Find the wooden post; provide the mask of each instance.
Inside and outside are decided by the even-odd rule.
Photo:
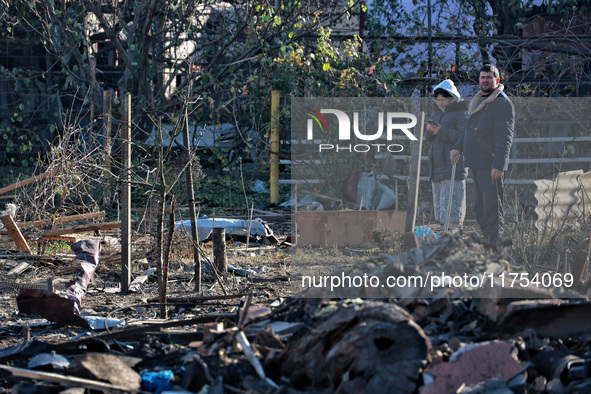
[[[192,156],[193,152],[191,148],[188,115],[187,109],[185,106],[185,125],[183,133],[183,138],[186,152],[189,162],[185,170],[185,174],[187,191],[187,195],[191,225],[191,229],[193,252],[195,268],[195,277],[194,292],[201,292],[201,263],[199,253],[199,242],[195,204],[193,173]]]
[[[129,92],[124,94],[122,102],[122,164],[121,185],[121,202],[120,206],[121,222],[121,292],[128,292],[131,279],[130,267],[131,263],[131,179],[130,170],[131,172],[131,95]]]
[[[175,216],[174,209],[175,207],[174,196],[171,200],[171,212],[169,218],[168,236],[164,250],[164,255],[162,261],[161,271],[159,277],[159,292],[160,312],[160,317],[164,319],[168,318],[166,300],[167,296],[168,278],[168,272],[170,256],[175,227]]]
[[[217,269],[221,273],[227,273],[226,245],[225,228],[221,227],[213,227],[213,235],[212,237],[213,243],[214,263]]]
[[[111,200],[112,196],[111,191],[111,176],[112,172],[111,163],[112,165],[111,148],[112,110],[112,98],[111,91],[107,90],[103,90],[103,114],[102,118],[103,144],[104,159],[103,164],[103,178],[107,179],[103,192],[103,204],[107,205],[111,204]]]
[[[160,143],[159,148],[159,155],[158,159],[159,177],[160,186],[158,192],[158,205],[157,230],[155,239],[156,247],[156,256],[158,281],[159,297],[160,300],[165,300],[167,283],[163,282],[164,262],[166,251],[164,247],[164,221],[166,198],[165,188],[166,184],[164,174],[164,162],[163,147]],[[165,318],[166,314],[166,306],[161,304],[161,318]],[[159,136],[161,136],[161,127],[159,127]],[[175,213],[171,209],[171,214]],[[164,304],[164,301],[159,301],[163,304]]]
[[[279,91],[273,90],[271,97],[271,136],[270,159],[270,202],[276,204],[279,202],[279,193],[278,189],[279,185],[279,100],[280,98]]]
[[[103,165],[105,170],[109,175],[111,172],[111,140],[112,118],[112,106],[111,108],[112,98],[111,91],[108,90],[104,90],[103,95],[103,147],[105,154],[104,163]]]
[[[410,183],[408,199],[406,220],[405,229],[405,234],[414,233],[417,209],[418,205],[418,199],[420,180],[421,156],[422,152],[423,130],[425,119],[425,114],[422,110],[419,115],[418,125],[415,128],[415,137],[419,140],[413,142],[410,174]],[[405,249],[410,248],[409,242],[405,242]],[[408,234],[405,239],[405,240],[409,238]]]

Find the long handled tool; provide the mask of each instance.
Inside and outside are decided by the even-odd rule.
[[[452,203],[454,186],[456,167],[457,162],[454,162],[452,168],[451,180],[450,185],[449,201],[448,205],[447,218],[446,218],[444,231],[447,233],[449,228],[449,224],[451,212]]]

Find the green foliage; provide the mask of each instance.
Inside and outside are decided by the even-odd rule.
[[[67,242],[59,241],[49,241],[45,249],[45,252],[47,255],[64,254],[72,253],[71,244]]]
[[[357,97],[364,96],[383,96],[389,93],[388,87],[375,76],[379,73],[374,73],[379,60],[375,65],[368,56],[358,50],[364,44],[358,36],[344,41],[337,47],[331,39],[331,29],[320,27],[318,31],[318,38],[314,48],[307,47],[301,44],[293,44],[288,51],[273,59],[271,73],[276,78],[272,80],[273,87],[293,96]]]

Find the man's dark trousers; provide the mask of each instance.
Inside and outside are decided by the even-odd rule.
[[[473,207],[475,217],[481,229],[486,241],[491,244],[497,244],[502,236],[504,228],[503,205],[503,178],[493,181],[491,177],[491,168],[483,169],[471,168],[474,185],[474,200]]]

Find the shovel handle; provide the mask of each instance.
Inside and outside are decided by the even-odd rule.
[[[452,170],[450,186],[449,199],[447,215],[444,232],[448,232],[451,212],[454,184],[455,178],[456,166],[457,162],[454,162],[452,166]]]

